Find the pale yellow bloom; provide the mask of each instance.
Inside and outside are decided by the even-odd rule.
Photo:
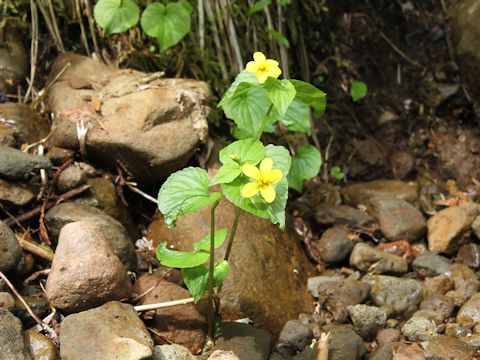
[[[260,164],[259,168],[250,164],[243,165],[242,168],[243,173],[256,181],[248,183],[242,187],[241,193],[242,197],[247,198],[254,197],[259,191],[263,199],[268,203],[272,203],[277,195],[275,189],[272,185],[280,181],[283,177],[282,171],[278,169],[272,169],[273,165],[273,162],[271,158],[264,158]]]
[[[254,61],[248,62],[246,66],[246,70],[257,74],[257,78],[260,83],[264,83],[269,76],[274,78],[278,78],[282,72],[279,67],[279,63],[275,60],[271,59],[267,59],[263,53],[259,52],[254,52],[253,57]]]

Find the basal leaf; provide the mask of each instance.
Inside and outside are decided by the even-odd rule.
[[[273,104],[275,108],[280,116],[284,116],[289,106],[295,97],[296,92],[295,88],[292,83],[288,80],[281,80],[270,77],[265,81],[264,87],[267,91],[268,97]]]
[[[175,226],[178,217],[192,212],[209,205],[217,201],[221,198],[221,194],[217,192],[209,193],[210,180],[206,171],[200,168],[193,167],[189,167],[176,172],[169,176],[160,189],[158,196],[158,206],[165,218],[165,223],[170,227]]]
[[[106,31],[108,35],[124,32],[134,26],[138,21],[140,17],[140,12],[139,8],[133,0],[99,0],[94,7],[94,17],[99,26]]]
[[[306,104],[298,99],[294,99],[288,108],[284,116],[279,119],[279,120],[288,130],[292,131],[296,131],[303,132],[311,136],[311,129],[310,120],[311,116],[310,111],[310,107]]]
[[[299,192],[301,192],[303,188],[303,181],[315,177],[320,170],[322,163],[321,155],[317,148],[311,145],[302,145],[297,148],[296,154],[293,158],[290,172],[288,175],[288,182],[289,186]]]
[[[234,94],[223,103],[222,107],[227,117],[235,122],[237,126],[249,134],[254,137],[259,129],[271,103],[267,95],[267,91],[262,86],[255,86],[250,83],[244,83],[239,84]]]
[[[165,242],[159,245],[156,252],[157,259],[159,260],[161,264],[168,267],[183,268],[188,268],[193,267],[204,264],[209,258],[209,252],[188,252],[172,250],[168,249]]]
[[[291,157],[289,151],[284,147],[270,144],[265,147],[265,156],[271,158],[273,161],[273,169],[280,169],[283,173],[286,178],[290,170],[291,164]]]
[[[292,83],[296,90],[296,98],[301,101],[310,106],[315,110],[317,116],[321,116],[325,112],[326,104],[326,94],[322,91],[318,89],[314,86],[308,83],[298,80],[288,80]]]
[[[202,239],[195,242],[194,245],[195,250],[198,251],[210,252],[210,234],[206,235]],[[225,229],[222,229],[215,231],[214,243],[214,247],[217,248],[221,246],[224,242],[227,234],[227,230]]]
[[[266,7],[271,4],[271,0],[259,0],[251,6],[247,12],[247,16],[250,16],[262,10]]]
[[[169,3],[166,5],[159,3],[153,3],[147,6],[142,15],[141,22],[142,28],[146,34],[152,37],[155,37],[159,43],[161,52],[170,47],[176,44],[189,32],[191,23],[191,18],[190,16],[192,9],[188,2],[182,1],[173,3]]]
[[[234,81],[226,92],[218,105],[218,107],[222,107],[225,102],[232,96],[233,96],[236,91],[237,87],[242,83],[260,84],[259,83],[256,74],[257,73],[250,72],[246,70],[242,70],[237,76]]]
[[[209,275],[208,270],[204,265],[200,265],[196,267],[182,269],[182,273],[185,284],[190,292],[194,298],[194,302],[197,303],[203,296],[208,287]]]
[[[351,82],[350,91],[351,96],[353,101],[356,102],[364,98],[367,94],[368,89],[366,83],[362,81],[355,80]]]
[[[218,260],[214,267],[214,277],[213,275],[214,286],[217,287],[221,285],[226,277],[227,277],[230,270],[230,264],[226,261],[222,259]]]

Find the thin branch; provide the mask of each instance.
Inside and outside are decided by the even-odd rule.
[[[189,304],[194,302],[194,298],[192,296],[191,298],[187,298],[178,300],[170,301],[161,303],[149,304],[134,306],[134,310],[138,312],[140,312],[152,310],[174,306],[181,305]]]
[[[24,233],[22,237],[20,234],[15,234],[17,239],[19,243],[22,248],[23,249],[41,258],[50,262],[52,262],[53,261],[54,253],[43,248],[39,245],[33,242],[26,239],[24,238],[25,234]]]

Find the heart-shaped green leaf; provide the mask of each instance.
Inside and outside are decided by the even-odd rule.
[[[296,98],[301,101],[310,106],[314,109],[317,116],[321,116],[325,112],[326,106],[326,94],[322,91],[318,89],[314,86],[308,83],[298,80],[288,80],[292,83],[296,90]]]
[[[217,192],[209,193],[210,180],[206,171],[200,168],[193,167],[189,167],[176,172],[169,176],[160,189],[158,197],[158,206],[165,218],[165,223],[171,227],[175,226],[178,217],[195,211],[211,204],[221,199],[221,194]]]
[[[292,160],[291,169],[288,175],[288,180],[289,186],[299,192],[301,192],[303,188],[303,181],[315,177],[319,173],[322,163],[321,155],[316,147],[306,144],[308,145],[302,145],[297,148],[296,153]]]
[[[295,97],[296,92],[295,88],[292,83],[288,80],[281,80],[270,77],[265,81],[264,87],[267,91],[268,97],[273,104],[275,108],[280,116],[284,116],[289,106]]]
[[[294,99],[288,108],[287,111],[283,117],[280,117],[279,121],[290,131],[296,131],[303,132],[311,136],[311,128],[310,121],[311,115],[309,106],[298,99]]]
[[[99,0],[94,7],[94,17],[99,26],[106,31],[108,35],[124,32],[131,28],[138,22],[140,15],[140,11],[134,0]]]
[[[191,24],[191,17],[192,7],[185,1],[180,1],[175,3],[169,3],[166,5],[159,3],[151,3],[143,12],[141,20],[141,25],[146,34],[157,39],[160,46],[160,52],[176,44],[189,32]]]

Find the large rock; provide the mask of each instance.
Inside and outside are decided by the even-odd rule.
[[[391,195],[382,195],[370,198],[368,202],[368,211],[377,221],[384,236],[390,241],[401,240],[413,241],[417,240],[424,235],[426,228],[426,222],[421,212],[415,207],[406,201],[398,199]]]
[[[109,302],[100,307],[65,317],[61,324],[60,343],[60,354],[62,360],[109,360],[113,359],[122,360],[138,360],[147,358],[153,354],[153,342],[145,326],[131,305],[118,302]]]
[[[464,78],[478,102],[480,98],[480,89],[479,85],[480,79],[480,69],[479,65],[480,59],[480,4],[475,0],[463,0],[458,2],[449,10],[449,24],[450,24],[452,44],[455,52],[456,58],[464,74]]]
[[[0,220],[0,271],[6,272],[13,268],[21,260],[22,254],[22,250],[17,240],[15,235],[12,231],[7,224]]]
[[[433,356],[437,356],[443,359],[470,360],[474,358],[475,351],[474,347],[461,340],[454,338],[446,336],[442,336],[434,339],[429,343],[426,349],[429,354]]]
[[[206,119],[207,110],[203,103],[209,92],[206,84],[201,81],[177,79],[163,79],[155,74],[148,74],[128,69],[119,70],[105,65],[86,57],[73,54],[64,54],[58,58],[53,65],[50,81],[70,62],[69,68],[55,81],[49,92],[48,105],[55,115],[54,130],[51,141],[55,145],[68,148],[82,148],[77,137],[77,127],[82,123],[89,129],[85,137],[85,155],[89,158],[114,166],[119,166],[140,181],[154,184],[174,171],[184,166],[195,151],[199,143],[207,137],[208,127]]]
[[[6,180],[0,179],[0,203],[10,206],[16,206],[21,207],[27,205],[35,196],[33,192],[26,186],[17,182],[11,182]]]
[[[32,358],[28,349],[28,346],[22,334],[22,323],[13,314],[6,310],[0,308],[0,358],[7,360],[31,360]]]
[[[366,348],[362,339],[354,330],[347,326],[341,325],[328,325],[323,328],[324,332],[330,333],[329,354],[328,360],[360,360],[366,352]]]
[[[69,223],[79,221],[86,221],[95,223],[100,232],[109,242],[114,252],[128,269],[135,269],[137,260],[135,250],[134,241],[129,235],[124,227],[116,220],[99,209],[79,203],[69,202],[65,202],[57,205],[48,210],[45,216],[45,222],[51,237],[56,242],[63,227]]]
[[[427,221],[428,233],[428,244],[429,250],[435,253],[452,253],[462,245],[461,241],[464,235],[465,235],[470,231],[470,227],[475,219],[480,213],[480,205],[472,203],[467,203],[461,206],[453,206],[442,210],[435,214]]]
[[[112,300],[128,299],[131,291],[131,283],[124,266],[114,253],[108,241],[102,234],[98,225],[92,222],[79,221],[67,224],[62,229],[46,285],[46,294],[51,303],[59,309],[67,313],[83,311],[103,304]]]
[[[393,255],[372,247],[364,243],[357,243],[354,248],[350,256],[350,265],[360,270],[367,272],[385,274],[405,274],[408,270],[408,263],[404,258],[394,255]]]
[[[391,195],[398,199],[404,200],[411,203],[417,202],[418,198],[418,190],[416,185],[411,184],[395,180],[375,180],[370,182],[358,183],[346,186],[343,191],[347,201],[353,205],[366,204],[371,197],[381,195]]]
[[[12,180],[20,179],[30,173],[31,171],[39,169],[48,169],[52,167],[52,165],[49,159],[43,156],[34,155],[22,152],[22,151],[0,144],[0,176]]]
[[[205,344],[207,327],[205,317],[199,312],[194,304],[188,302],[188,304],[156,309],[151,320],[148,321],[148,326],[154,330],[153,335],[154,341],[159,344],[163,344],[165,340],[169,343],[175,343],[186,347],[194,354],[199,353]],[[191,297],[191,294],[186,290],[178,285],[171,283],[162,281],[157,283],[153,289],[140,298],[138,304],[151,304],[183,299]]]
[[[298,313],[312,311],[312,300],[307,291],[306,285],[308,277],[313,273],[313,268],[296,238],[288,229],[283,233],[268,221],[242,212],[229,261],[232,268],[222,287],[221,312],[225,319],[236,319],[251,316],[258,326],[265,328],[274,334],[278,334],[286,321],[297,317]],[[159,215],[149,227],[147,237],[153,240],[155,245],[164,240],[170,245],[174,245],[175,249],[191,251],[195,242],[210,232],[210,210],[206,208],[198,212],[186,215],[178,220],[176,228],[168,229]],[[234,207],[226,201],[222,201],[216,211],[217,228],[230,228],[234,215]],[[226,249],[226,243],[216,252],[217,258],[223,256]]]
[[[0,105],[0,127],[0,143],[10,146],[19,148],[23,144],[31,144],[37,142],[42,139],[47,137],[50,130],[47,120],[38,114],[29,105],[18,103],[4,103]]]

